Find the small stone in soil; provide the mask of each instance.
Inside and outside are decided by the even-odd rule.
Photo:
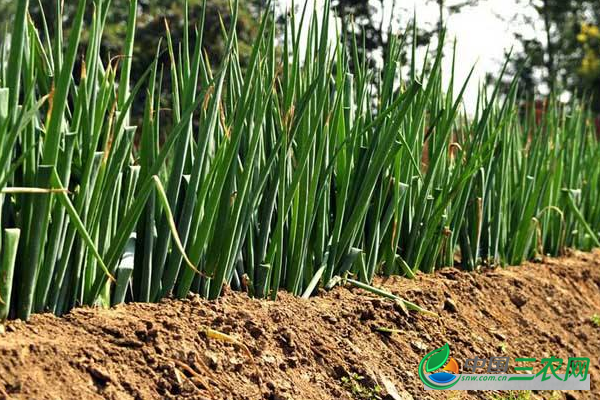
[[[411,342],[412,347],[416,350],[422,351],[426,351],[428,347],[427,346],[427,345],[420,341],[416,340],[416,341]]]
[[[509,297],[511,301],[516,307],[520,309],[521,308],[527,303],[527,299],[524,297],[522,293],[514,292],[513,292],[509,294]]]
[[[103,369],[100,367],[93,365],[88,368],[89,373],[97,380],[104,384],[108,383],[106,382],[111,382],[111,378],[109,374]]]
[[[444,304],[444,310],[445,310],[452,313],[456,313],[457,311],[457,306],[455,302],[450,298],[446,298]]]

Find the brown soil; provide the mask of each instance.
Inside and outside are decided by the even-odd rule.
[[[359,289],[339,288],[307,301],[285,294],[276,302],[254,300],[241,293],[227,293],[220,301],[210,302],[193,297],[183,301],[165,301],[161,304],[129,304],[109,310],[78,309],[60,319],[46,314],[34,316],[29,323],[10,322],[0,336],[0,397],[36,399],[316,399],[421,399],[506,398],[506,394],[485,392],[425,392],[417,374],[418,361],[428,352],[448,342],[451,347],[451,355],[461,363],[467,358],[503,355],[511,357],[583,356],[591,358],[592,392],[551,393],[547,392],[534,393],[531,398],[564,399],[600,399],[600,328],[590,321],[593,314],[600,314],[600,252],[589,254],[576,252],[567,258],[547,260],[545,264],[529,264],[518,268],[498,269],[471,274],[452,269],[442,271],[433,276],[420,275],[413,281],[394,277],[378,284],[439,314],[440,318],[405,311],[392,302]],[[207,327],[226,334],[245,344],[251,353],[251,360],[243,347],[207,335]],[[400,332],[382,333],[379,328],[391,328]]]

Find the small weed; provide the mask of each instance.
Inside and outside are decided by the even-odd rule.
[[[506,393],[497,395],[493,395],[490,399],[491,400],[532,400],[531,393],[532,395],[531,391],[507,391]]]
[[[600,328],[600,315],[598,314],[594,314],[591,318],[590,316],[590,321],[591,321],[593,325],[599,328]]]
[[[507,348],[508,346],[506,342],[502,342],[498,345],[498,349],[502,354],[506,354],[507,352]]]
[[[372,386],[374,387],[365,386],[365,378],[358,374],[354,373],[350,375],[341,378],[342,386],[351,393],[353,398],[359,400],[382,400],[382,388],[378,385]]]
[[[551,391],[551,395],[549,399],[550,400],[558,400],[562,399],[561,393],[557,391],[553,391],[552,393]]]

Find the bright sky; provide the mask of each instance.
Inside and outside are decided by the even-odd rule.
[[[474,7],[464,7],[460,13],[445,17],[445,21],[448,32],[448,46],[452,45],[452,39],[457,39],[456,85],[458,90],[464,81],[473,65],[475,65],[475,70],[469,86],[465,95],[465,106],[471,111],[476,102],[478,83],[484,80],[486,73],[498,73],[504,60],[504,53],[514,46],[519,46],[514,40],[514,33],[518,31],[527,36],[539,35],[541,31],[541,26],[525,26],[521,20],[515,20],[515,15],[533,15],[534,11],[528,6],[529,1],[507,0],[480,0],[478,5]],[[434,1],[416,0],[396,0],[396,6],[394,10],[395,27],[399,24],[400,29],[404,29],[413,16],[413,12],[416,12],[418,24],[433,26],[438,20],[438,7]],[[384,7],[383,14],[388,20],[392,9],[394,0],[387,0]],[[446,70],[444,76],[449,76],[451,65],[450,60],[443,65]],[[448,5],[465,2],[463,0],[446,0]],[[280,0],[280,5],[286,3],[291,4],[291,0]],[[375,5],[380,4],[379,0],[369,0]],[[295,0],[296,5],[302,4],[304,0]],[[318,7],[322,6],[322,0],[317,0]],[[451,56],[451,47],[445,53]],[[315,0],[305,0],[311,3]]]
[[[515,20],[515,15],[522,14],[527,14],[531,15],[532,11],[527,5],[519,4],[514,0],[481,0],[476,7],[464,7],[460,13],[452,15],[446,18],[449,39],[456,39],[457,43],[456,66],[457,86],[461,85],[466,78],[472,66],[476,65],[470,85],[465,95],[465,103],[468,108],[474,107],[477,95],[477,84],[485,78],[486,73],[498,74],[505,59],[505,52],[515,46],[515,50],[519,50],[518,43],[515,43],[514,35],[517,31],[528,36],[533,36],[540,33],[540,26],[524,26],[521,20]],[[414,5],[418,19],[423,18],[433,22],[437,21],[438,15],[437,5],[433,2],[428,5],[422,0],[414,0]],[[444,63],[445,72],[444,76],[450,76],[451,62]],[[459,1],[447,1],[451,4],[463,2]]]

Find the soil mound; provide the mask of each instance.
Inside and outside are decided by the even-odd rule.
[[[180,301],[168,300],[158,304],[129,304],[110,309],[78,309],[61,318],[48,315],[35,315],[29,323],[16,321],[8,323],[0,337],[0,398],[47,399],[364,399],[513,399],[506,393],[474,392],[426,392],[418,377],[417,365],[425,354],[447,342],[459,364],[467,358],[500,356],[517,357],[591,357],[591,392],[534,392],[527,398],[564,399],[600,399],[600,322],[593,316],[600,314],[600,251],[592,254],[576,252],[567,257],[519,267],[468,273],[449,268],[431,276],[419,274],[415,280],[396,278],[377,281],[378,285],[439,314],[439,318],[407,311],[393,302],[358,289],[342,288],[305,300],[283,293],[277,302],[250,299],[245,294],[228,292],[220,300],[211,302],[195,297]]]

